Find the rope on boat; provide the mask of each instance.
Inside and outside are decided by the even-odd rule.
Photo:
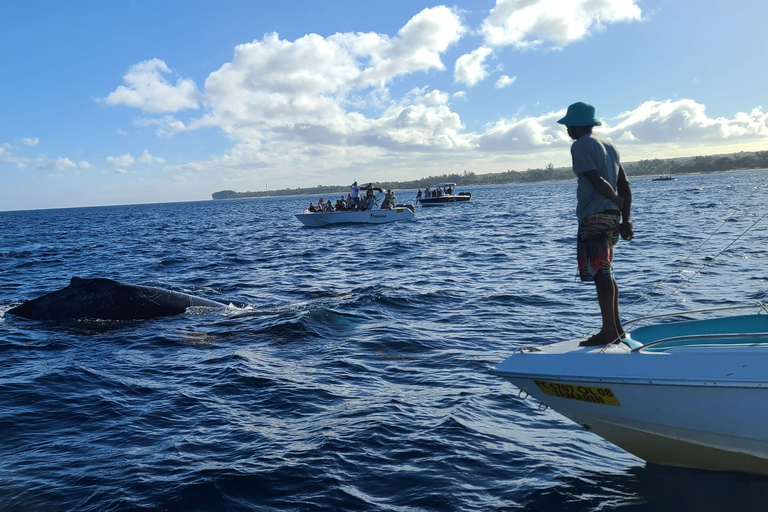
[[[682,261],[677,265],[666,275],[632,303],[628,307],[629,310],[642,300],[646,299],[651,293],[673,275],[677,275],[680,268],[684,265],[728,223],[732,219],[743,210],[745,206],[760,189],[763,188],[768,181],[767,176],[759,185],[755,187],[752,193],[744,199],[743,204],[738,208],[734,209],[726,221],[721,222],[720,226],[703,241]],[[678,292],[689,283],[739,240],[759,223],[768,216],[768,211],[767,211],[714,256],[710,261],[706,262],[687,279],[674,289],[662,297],[642,318],[647,318],[652,312],[661,307],[670,296]],[[765,305],[760,302],[761,310],[765,310]]]

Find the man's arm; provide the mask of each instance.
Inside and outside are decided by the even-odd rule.
[[[616,192],[608,182],[598,174],[597,170],[593,170],[587,171],[583,173],[588,179],[597,192],[616,204],[619,210],[623,212],[624,200],[621,196],[621,194]]]
[[[620,167],[617,182],[617,191],[614,191],[610,184],[598,174],[596,170],[591,170],[584,173],[596,191],[617,205],[622,214],[622,223],[619,230],[621,237],[625,240],[630,240],[634,238],[633,228],[631,218],[631,207],[632,197],[630,184],[623,167]]]

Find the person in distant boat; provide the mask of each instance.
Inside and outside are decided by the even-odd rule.
[[[557,122],[566,126],[568,134],[574,141],[571,147],[573,170],[577,177],[577,215],[578,219],[577,260],[581,280],[595,282],[602,320],[601,331],[579,344],[583,346],[598,346],[618,342],[624,334],[619,315],[619,289],[614,277],[612,263],[614,247],[620,237],[625,240],[631,240],[634,236],[632,223],[630,219],[632,197],[630,184],[621,163],[618,151],[610,141],[596,137],[592,132],[594,126],[600,126],[601,122],[595,117],[595,108],[587,103],[580,102],[569,105],[566,115]]]
[[[355,205],[355,206],[359,205],[360,200],[359,198],[359,194],[360,188],[357,183],[356,180],[350,187],[350,194]]]
[[[317,212],[317,210],[313,203],[311,201],[310,204],[307,210],[312,213]]]
[[[431,197],[430,194],[430,188],[428,187],[426,187],[424,193],[424,197],[428,198]]]
[[[321,212],[324,211],[325,207],[324,199],[321,196],[320,198],[317,205],[317,211]]]
[[[453,188],[450,186],[449,185],[446,189],[447,196],[448,195],[452,195],[453,193]]]
[[[356,205],[351,196],[351,194],[348,194],[346,200],[346,205],[348,210],[352,210],[353,209],[357,206]]]
[[[418,189],[418,191],[416,197],[418,199],[422,197],[422,193],[421,189]]]
[[[394,208],[394,202],[396,201],[396,197],[393,191],[390,188],[386,193],[385,198],[381,205],[380,209],[390,209]]]

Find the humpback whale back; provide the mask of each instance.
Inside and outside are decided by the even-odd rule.
[[[72,277],[69,285],[61,290],[49,293],[10,309],[8,313],[30,319],[59,321],[80,318],[90,318],[112,320],[122,320],[145,319],[182,314],[189,306],[224,307],[221,303],[183,293],[151,287],[132,285],[105,278],[86,278]]]

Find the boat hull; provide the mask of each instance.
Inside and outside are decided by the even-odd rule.
[[[421,206],[439,206],[450,205],[460,203],[465,203],[471,200],[471,193],[462,193],[455,195],[446,195],[438,197],[420,198],[417,200]]]
[[[403,220],[409,220],[414,218],[414,212],[409,207],[399,207],[389,210],[346,211],[334,212],[315,212],[311,213],[307,212],[296,214],[297,219],[302,222],[305,226],[312,227],[318,227],[336,224],[363,223],[364,224],[379,224]]]
[[[764,426],[767,422],[765,396],[768,390],[757,388],[742,388],[737,391],[738,397],[731,388],[714,389],[707,386],[625,384],[603,381],[586,381],[569,383],[539,379],[524,379],[508,378],[511,383],[559,413],[610,442],[647,462],[672,466],[724,471],[750,472],[768,475],[768,439],[763,432],[734,426],[760,424]],[[611,390],[620,405],[588,401],[590,394],[578,393],[567,398],[551,396],[541,390],[540,384],[553,382],[583,390]]]
[[[633,349],[624,344],[602,347],[579,347],[577,340],[517,352],[491,371],[503,377],[522,391],[571,420],[647,462],[665,465],[712,470],[745,472],[768,475],[768,382],[768,346],[754,341],[725,342],[721,339],[708,342],[674,341],[661,348]],[[677,336],[703,326],[711,330],[725,330],[730,325],[749,325],[757,333],[768,332],[765,314],[713,324],[697,324],[688,322],[638,329],[638,338],[653,336],[663,329]]]

